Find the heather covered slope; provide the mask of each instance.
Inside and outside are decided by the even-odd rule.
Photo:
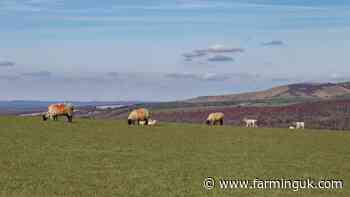
[[[189,99],[188,102],[216,102],[239,101],[247,101],[273,99],[306,99],[304,100],[317,99],[321,100],[328,99],[336,99],[334,98],[349,96],[350,94],[350,83],[302,83],[300,84],[294,84],[276,87],[263,91],[245,93],[237,94],[232,94],[213,96],[206,96]]]
[[[195,123],[203,124],[209,113],[216,112],[223,112],[225,115],[225,124],[241,126],[243,118],[252,118],[257,119],[260,127],[272,127],[287,128],[296,121],[304,121],[307,128],[320,129],[345,130],[350,130],[350,99],[335,99],[331,100],[327,100],[307,102],[302,102],[294,104],[284,105],[267,105],[263,102],[252,105],[240,105],[239,102],[235,103],[221,103],[217,102],[211,103],[184,103],[180,102],[174,103],[142,104],[126,108],[111,110],[94,111],[87,114],[80,114],[81,117],[96,119],[119,119],[126,121],[128,114],[132,109],[140,107],[145,107],[151,110],[152,118],[162,122]]]
[[[207,107],[167,111],[161,111],[154,113],[154,118],[164,121],[175,122],[203,123],[209,113],[220,111],[225,114],[225,124],[242,125],[242,118],[253,118],[258,120],[259,127],[279,127],[286,128],[296,121],[303,121],[306,123],[306,127],[317,129],[331,129],[350,130],[350,100],[346,100],[341,100],[323,101],[299,103],[285,106],[243,106],[245,107],[237,106]]]

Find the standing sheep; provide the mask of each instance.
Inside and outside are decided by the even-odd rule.
[[[206,120],[206,124],[209,125],[216,125],[216,123],[220,123],[218,124],[223,125],[224,118],[224,114],[221,112],[217,112],[209,114],[208,118]]]
[[[295,122],[294,124],[296,129],[304,129],[305,127],[305,122]]]
[[[72,104],[68,103],[63,103],[65,104],[53,104],[49,105],[48,110],[47,112],[42,115],[43,120],[45,121],[50,118],[50,119],[55,120],[59,119],[58,118],[58,116],[66,116],[68,120],[68,122],[72,122],[73,117],[74,107]]]
[[[246,125],[246,127],[249,127],[254,128],[258,127],[257,124],[257,120],[255,119],[250,119],[244,118],[243,121]]]
[[[150,114],[148,110],[144,108],[139,108],[141,109],[136,109],[131,112],[128,117],[128,124],[131,125],[135,125],[135,123],[140,124],[141,121],[144,121],[144,125],[148,125],[148,121],[150,117]]]

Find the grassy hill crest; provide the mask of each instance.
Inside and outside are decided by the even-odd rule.
[[[332,99],[342,97],[350,96],[350,82],[345,82],[343,83],[302,83],[286,85],[274,87],[270,89],[262,91],[244,93],[232,94],[221,95],[211,96],[204,96],[193,98],[186,101],[196,103],[211,102],[217,102],[240,101],[265,100],[266,99],[291,99],[295,98],[302,99],[317,99],[321,100]]]

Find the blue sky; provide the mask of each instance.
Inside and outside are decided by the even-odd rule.
[[[259,90],[276,85],[299,82],[338,81],[350,80],[350,72],[348,64],[348,51],[350,51],[350,0],[320,0],[316,1],[288,0],[179,0],[175,1],[165,0],[106,0],[102,1],[84,0],[0,0],[0,88],[7,93],[0,96],[0,100],[25,99],[57,100],[171,100],[188,98],[201,95],[209,95]]]

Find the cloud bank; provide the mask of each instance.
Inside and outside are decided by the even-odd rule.
[[[286,45],[283,41],[279,40],[272,40],[274,41],[264,42],[260,44],[263,46],[282,46]]]
[[[15,63],[10,61],[0,61],[0,67],[11,67],[15,66]]]
[[[222,55],[216,55],[214,56],[209,58],[206,60],[213,62],[231,62],[235,60],[232,58],[233,57]]]
[[[38,71],[36,72],[22,73],[22,76],[35,78],[50,77],[52,76],[52,73],[48,71]]]
[[[191,61],[197,59],[201,59],[202,57],[206,57],[205,61],[210,62],[227,62],[234,61],[234,58],[232,57],[231,56],[237,53],[242,53],[246,51],[242,48],[227,47],[223,45],[218,44],[212,46],[205,49],[196,49],[191,52],[182,54],[182,55],[185,59],[183,60],[187,61]]]

